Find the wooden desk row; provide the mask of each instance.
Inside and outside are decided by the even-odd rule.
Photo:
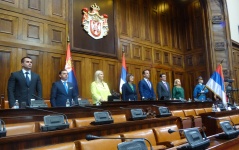
[[[84,139],[87,134],[91,134],[101,136],[109,135],[124,132],[126,132],[155,127],[174,124],[177,117],[176,117],[170,116],[172,117],[161,118],[157,118],[149,119],[134,121],[130,121],[119,123],[102,125],[94,126],[90,126],[75,128],[68,129],[55,131],[43,132],[34,133],[11,136],[0,138],[0,141],[1,149],[5,150],[12,149],[24,149],[33,147],[37,147],[46,145],[50,145],[60,143],[68,142],[76,140]]]

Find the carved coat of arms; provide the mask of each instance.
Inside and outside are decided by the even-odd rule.
[[[96,3],[92,5],[91,6],[90,11],[88,11],[88,8],[84,8],[82,9],[83,15],[82,20],[82,24],[84,28],[84,29],[92,38],[96,39],[100,39],[107,35],[109,30],[108,25],[108,16],[106,14],[100,15],[99,14],[100,7],[96,5]]]

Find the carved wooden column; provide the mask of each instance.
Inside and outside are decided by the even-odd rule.
[[[211,74],[216,68],[219,63],[223,60],[224,60],[222,66],[223,64],[224,76],[226,77],[230,77],[230,74],[232,70],[231,48],[231,42],[229,26],[228,20],[229,20],[227,15],[226,4],[225,0],[200,0],[201,3],[207,11],[206,12],[207,19],[204,24],[208,27],[207,33],[208,32],[207,36],[209,62],[211,62],[210,69]]]

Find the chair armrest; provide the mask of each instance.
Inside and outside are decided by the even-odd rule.
[[[184,139],[182,139],[171,142],[171,145],[176,146],[181,145],[187,143],[187,141],[185,137]]]
[[[157,145],[164,145],[169,148],[172,147],[173,147],[173,146],[170,141],[165,141],[163,142],[158,142]]]

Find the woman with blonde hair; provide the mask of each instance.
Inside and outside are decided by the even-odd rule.
[[[96,104],[101,102],[102,101],[106,101],[108,100],[108,96],[111,95],[108,85],[103,80],[104,76],[103,71],[99,70],[98,69],[95,73],[95,81],[91,83],[91,92],[93,104]]]
[[[180,98],[184,99],[184,90],[181,86],[181,82],[180,79],[175,79],[174,84],[173,90],[172,91],[172,95],[173,99],[182,99]]]

